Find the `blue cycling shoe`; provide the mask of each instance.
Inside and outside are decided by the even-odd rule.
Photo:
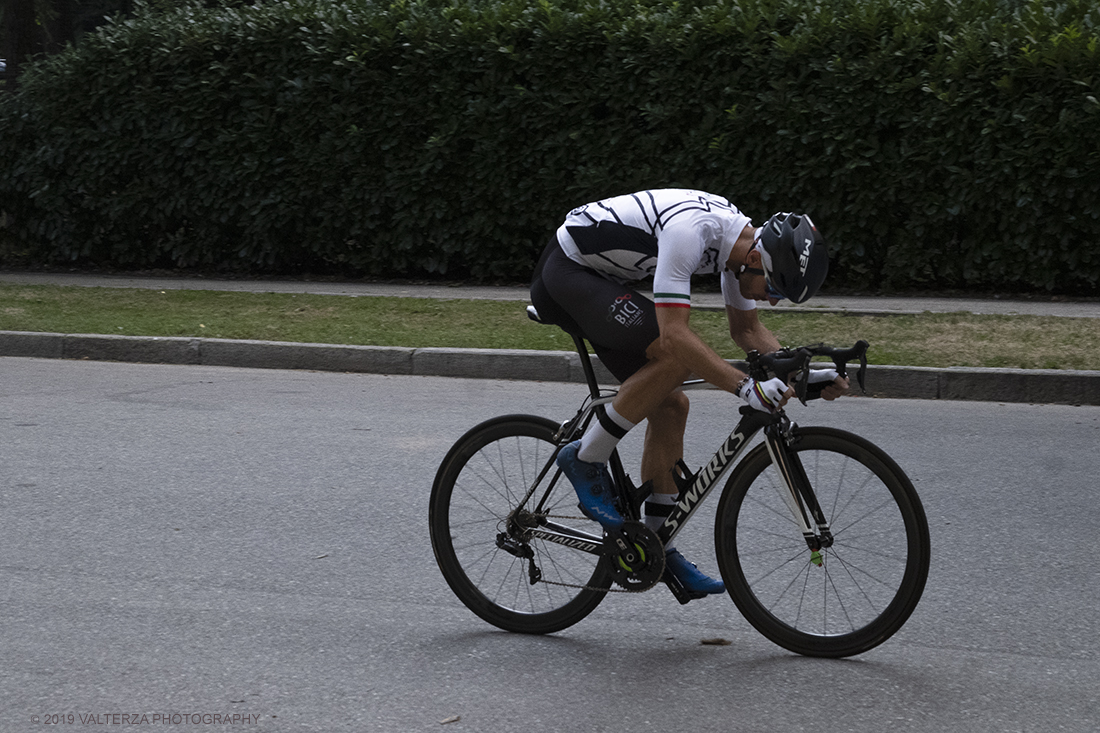
[[[622,527],[624,520],[615,502],[608,471],[603,464],[585,462],[578,459],[577,455],[580,445],[579,440],[566,445],[559,453],[556,462],[571,482],[580,501],[581,509],[588,517],[601,524],[605,529],[616,530]]]
[[[666,552],[666,572],[672,575],[687,592],[696,598],[711,594],[720,594],[725,592],[725,587],[723,581],[713,579],[702,573],[695,565],[691,563],[675,548]]]

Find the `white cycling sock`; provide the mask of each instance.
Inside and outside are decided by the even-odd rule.
[[[673,507],[676,503],[678,494],[671,494],[653,493],[645,500],[645,510],[644,523],[652,532],[657,532],[667,518],[672,512]],[[673,550],[675,545],[671,542],[665,546],[666,552]]]
[[[597,419],[591,423],[582,438],[580,447],[577,454],[579,460],[591,463],[606,463],[617,444],[635,424],[624,418],[616,412],[610,403],[596,410]]]

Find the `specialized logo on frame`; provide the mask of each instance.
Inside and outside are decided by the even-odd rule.
[[[628,328],[638,325],[644,321],[644,310],[632,301],[632,294],[628,293],[616,298],[614,302],[609,308],[606,321],[614,321]]]

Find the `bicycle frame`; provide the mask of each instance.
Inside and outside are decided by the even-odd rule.
[[[813,562],[819,563],[821,549],[833,545],[831,531],[797,455],[787,447],[793,425],[782,409],[770,415],[744,406],[741,419],[710,460],[697,472],[679,481],[680,490],[677,503],[656,534],[665,546],[671,541],[740,458],[757,433],[764,429],[768,452],[787,489],[782,496],[812,553]],[[524,507],[555,463],[558,450],[583,432],[599,406],[610,403],[617,393],[602,394],[584,340],[579,334],[571,333],[589,389],[589,397],[576,416],[562,425],[554,437],[557,447],[519,505]],[[527,525],[526,529],[532,536],[594,554],[601,554],[603,550],[602,538],[543,519],[535,526]],[[639,502],[638,491],[625,473],[616,451],[608,463],[613,480],[632,511]],[[543,511],[544,503],[562,474],[559,469],[532,512],[536,516]],[[801,355],[778,362],[782,370],[793,369],[796,362],[808,370],[809,356]],[[692,380],[683,384],[682,389],[714,389],[702,380]],[[866,350],[865,341],[842,355],[847,359],[858,353],[861,361]],[[529,306],[527,310],[531,319],[541,323],[535,308]],[[804,399],[806,381],[803,377],[799,397]],[[680,467],[686,474],[689,470],[681,461]],[[862,368],[858,378],[862,387],[863,375]],[[842,370],[843,360],[836,365]],[[641,493],[648,492],[643,484]]]
[[[657,533],[660,540],[667,545],[683,527],[715,487],[717,487],[731,467],[735,465],[757,432],[769,425],[774,424],[776,416],[753,410],[749,413],[745,414],[708,463],[699,470],[681,490],[679,500]]]
[[[798,459],[786,446],[792,425],[783,411],[769,414],[743,407],[741,419],[705,466],[682,481],[678,500],[657,534],[662,543],[667,545],[686,524],[712,491],[717,487],[740,458],[759,431],[764,430],[768,450],[788,490],[783,497],[811,550],[815,552],[830,545],[832,540],[828,526]],[[531,536],[597,555],[603,552],[604,546],[601,537],[573,529],[548,520],[542,520],[535,526],[527,529]],[[573,419],[563,424],[556,437],[559,449],[581,432],[591,419],[597,407],[612,401],[615,395],[605,395],[587,402]],[[637,491],[626,474],[616,452],[610,464],[610,471],[621,492]],[[556,449],[529,489],[522,506],[531,498],[538,486],[555,465]],[[531,513],[536,516],[543,511],[543,504],[562,474],[558,469]],[[694,381],[684,384],[685,389],[710,388],[703,381]]]

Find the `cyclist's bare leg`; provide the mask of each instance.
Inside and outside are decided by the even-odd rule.
[[[641,481],[654,480],[654,493],[675,494],[677,489],[670,470],[683,455],[683,442],[689,408],[689,399],[678,387],[691,376],[690,370],[660,351],[659,341],[654,341],[647,350],[648,362],[622,384],[613,405],[618,413],[635,424],[648,419],[642,459]]]
[[[652,478],[655,482],[655,491],[667,497],[676,493],[677,489],[670,470],[682,456],[684,433],[689,406],[688,399],[679,388],[691,375],[691,370],[662,352],[656,341],[647,349],[648,363],[624,381],[612,403],[615,413],[634,424],[649,418],[643,453],[642,481]],[[666,580],[682,602],[726,591],[722,581],[708,577],[673,547],[666,545]],[[646,520],[649,525],[650,509],[647,501]],[[594,504],[588,511],[600,514]],[[656,512],[653,517],[659,523],[661,514]],[[564,450],[559,456],[559,466],[565,454]],[[578,488],[578,494],[584,503],[585,498]],[[578,482],[570,476],[576,488]]]
[[[678,488],[673,477],[673,468],[683,455],[684,436],[690,403],[688,397],[682,391],[676,390],[649,415],[645,436],[641,466],[641,481],[653,481],[653,493],[668,494],[677,494]]]
[[[681,365],[678,361],[665,355],[659,347],[659,341],[654,341],[648,348],[646,354],[649,359],[641,368],[623,382],[612,404],[617,412],[628,420],[636,424],[647,418],[655,410],[691,375],[690,369]]]
[[[684,432],[689,406],[688,398],[678,387],[692,374],[675,359],[663,358],[655,342],[647,351],[650,361],[624,382],[614,402],[616,412],[637,423],[644,418],[649,419],[643,453],[642,480],[654,479],[654,492],[668,496],[678,491],[670,470],[683,455]],[[710,578],[687,560],[674,547],[666,546],[667,578],[689,599],[725,592],[723,581]],[[647,524],[649,515],[649,507],[647,503]]]

